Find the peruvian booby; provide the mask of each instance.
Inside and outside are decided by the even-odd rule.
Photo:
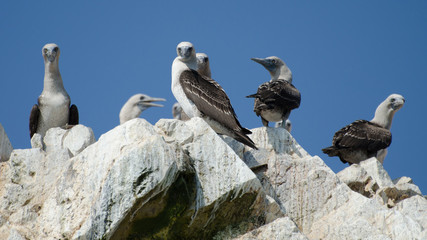
[[[181,105],[177,102],[173,105],[172,110],[172,112],[173,118],[179,120],[186,121],[190,119],[185,113],[182,109]]]
[[[38,99],[38,104],[33,105],[30,115],[29,123],[30,135],[30,139],[35,133],[39,133],[43,137],[48,129],[55,127],[63,127],[75,125],[79,124],[79,116],[77,107],[74,104],[70,106],[70,98],[64,87],[61,75],[59,71],[58,63],[60,54],[60,49],[56,44],[52,43],[50,44],[46,44],[42,49],[42,55],[44,59],[45,71],[43,92],[42,92]]]
[[[208,55],[204,53],[196,53],[197,61],[197,71],[203,76],[208,77],[206,78],[211,78],[211,73]]]
[[[301,99],[300,93],[292,84],[292,73],[285,63],[280,58],[273,56],[264,59],[256,58],[250,58],[254,61],[264,66],[269,72],[271,76],[271,80],[262,84],[258,87],[257,93],[247,96],[249,98],[255,98],[254,105],[254,111],[257,116],[261,116],[261,119],[264,126],[268,127],[268,122],[277,122],[281,121],[286,122],[292,110],[299,107]]]
[[[386,148],[391,144],[392,136],[390,130],[394,114],[403,106],[405,101],[404,97],[398,94],[391,94],[376,109],[374,118],[370,121],[364,120],[358,120],[346,126],[335,133],[332,142],[332,146],[322,149],[323,152],[331,157],[338,156],[343,163],[350,163],[348,164],[358,163],[371,157],[376,157],[382,164],[386,153]]]
[[[256,149],[254,142],[246,134],[252,134],[250,130],[243,128],[237,119],[236,115],[228,97],[222,87],[214,80],[202,75],[197,72],[197,59],[195,50],[193,46],[190,42],[181,42],[177,47],[177,52],[178,56],[174,59],[172,66],[172,79],[171,90],[184,111],[190,118],[195,117],[200,117],[206,121],[216,133],[227,135],[251,147]]]
[[[120,123],[121,124],[125,123],[125,122],[135,118],[138,118],[142,112],[150,107],[163,107],[163,105],[154,103],[152,102],[159,101],[167,101],[163,98],[156,98],[143,94],[136,94],[131,97],[128,100],[122,107],[119,115]]]
[[[284,128],[290,133],[292,129],[292,124],[290,120],[288,119],[287,118],[285,122],[283,125],[283,121],[277,122],[276,121],[275,128]]]

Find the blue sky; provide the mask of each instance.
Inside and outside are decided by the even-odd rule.
[[[425,124],[427,95],[427,1],[421,1],[251,1],[226,1],[203,3],[199,1],[123,1],[112,3],[97,1],[86,2],[46,1],[2,1],[0,5],[0,82],[0,121],[15,148],[30,148],[28,121],[31,108],[42,91],[44,68],[41,50],[46,43],[57,43],[61,49],[59,65],[65,87],[80,113],[80,123],[92,128],[97,138],[119,124],[119,111],[128,98],[135,93],[145,93],[151,96],[166,98],[165,107],[148,109],[141,116],[154,124],[159,118],[171,118],[171,108],[175,100],[170,90],[171,64],[176,55],[176,45],[182,41],[191,41],[198,52],[206,52],[210,57],[212,77],[221,84],[229,96],[242,125],[248,128],[261,127],[261,121],[253,112],[253,100],[244,96],[254,93],[260,84],[269,80],[268,72],[260,65],[250,60],[251,57],[265,57],[275,55],[284,60],[292,71],[294,84],[303,95],[300,108],[292,112],[293,136],[311,155],[319,155],[336,173],[345,167],[337,158],[328,158],[320,149],[330,145],[335,131],[357,119],[371,119],[377,106],[391,93],[401,93],[406,99],[406,104],[395,116],[392,127],[393,141],[383,165],[393,179],[402,176],[409,176],[427,195],[427,161],[424,150],[427,128]]]

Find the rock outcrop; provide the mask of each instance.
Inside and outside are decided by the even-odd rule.
[[[226,136],[218,136],[202,119],[194,118],[189,121],[162,119],[153,126],[143,119],[134,119],[107,132],[96,143],[91,129],[80,125],[67,130],[55,128],[49,130],[43,140],[36,133],[32,140],[33,149],[17,149],[13,151],[8,161],[1,163],[0,188],[0,239],[240,239],[427,239],[427,201],[410,178],[405,177],[392,181],[376,159],[367,160],[359,165],[355,164],[336,175],[318,156],[310,156],[284,128],[254,128],[251,137],[260,150],[253,150]]]
[[[3,162],[8,160],[12,151],[13,151],[13,148],[9,140],[8,136],[7,136],[3,127],[0,122],[0,162]]]
[[[352,190],[370,198],[375,198],[382,204],[392,208],[399,202],[407,198],[418,195],[422,197],[423,196],[418,187],[413,183],[411,178],[407,177],[401,177],[392,181],[388,174],[379,161],[375,157],[362,162],[359,164],[354,164],[348,167],[337,174],[341,181],[347,184]]]

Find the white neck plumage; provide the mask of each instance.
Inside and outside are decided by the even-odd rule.
[[[387,101],[385,101],[379,105],[376,110],[374,118],[371,121],[371,122],[379,125],[389,130],[390,130],[392,124],[392,120],[396,111],[393,110],[389,105]]]
[[[45,65],[44,87],[43,91],[55,92],[60,91],[65,91],[61,75],[59,71],[58,64],[55,60],[54,62],[46,62]]]
[[[290,83],[292,83],[292,73],[287,66],[283,66],[279,68],[279,70],[273,73],[269,73],[271,74],[271,80],[283,79],[284,80]]]

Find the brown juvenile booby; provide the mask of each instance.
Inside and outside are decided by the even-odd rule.
[[[154,103],[152,102],[159,101],[167,101],[163,98],[156,98],[143,94],[136,94],[131,97],[128,100],[122,107],[119,115],[120,123],[121,124],[125,123],[125,122],[135,118],[138,118],[143,111],[150,107],[163,107],[163,105]]]
[[[323,152],[331,157],[338,156],[343,163],[350,163],[348,164],[358,163],[371,157],[376,157],[382,164],[386,153],[386,149],[391,143],[392,139],[392,135],[390,131],[391,126],[394,115],[404,104],[405,100],[400,94],[391,94],[376,109],[374,118],[370,121],[364,120],[358,120],[344,127],[335,133],[332,142],[332,146],[322,149]]]
[[[292,73],[285,63],[280,58],[273,56],[264,59],[256,58],[252,58],[252,60],[264,66],[269,72],[271,76],[271,80],[262,84],[258,87],[257,93],[247,96],[249,98],[255,98],[254,105],[254,111],[257,116],[261,116],[261,119],[264,126],[268,127],[268,122],[277,122],[281,121],[286,122],[292,110],[299,107],[301,99],[300,93],[292,84]]]
[[[197,59],[195,50],[193,46],[190,42],[181,42],[177,47],[177,52],[178,56],[174,59],[172,66],[172,80],[171,89],[175,97],[180,104],[184,111],[190,118],[195,117],[200,117],[206,121],[216,133],[227,135],[251,147],[257,149],[252,140],[247,135],[252,131],[242,127],[237,119],[236,115],[228,97],[222,87],[214,80],[202,75],[197,72]]]
[[[30,139],[35,133],[39,133],[43,137],[48,129],[55,127],[65,127],[68,125],[77,125],[79,122],[78,108],[73,104],[70,108],[70,98],[64,87],[61,75],[59,71],[58,63],[60,54],[60,49],[56,44],[50,43],[52,44],[46,44],[42,49],[42,53],[44,60],[45,67],[44,86],[43,90],[38,99],[38,104],[34,105],[31,111],[29,123],[30,135]]]

